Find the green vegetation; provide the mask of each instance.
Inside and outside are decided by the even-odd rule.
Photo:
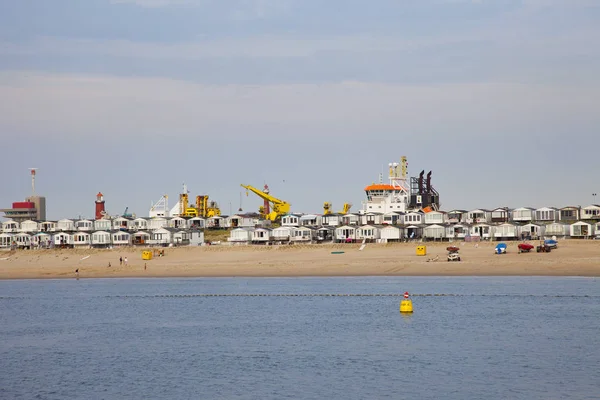
[[[230,236],[230,229],[205,229],[204,232],[204,238],[205,242],[215,242],[219,241],[226,242],[228,237]]]

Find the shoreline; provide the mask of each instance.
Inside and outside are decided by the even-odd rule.
[[[507,242],[508,253],[500,255],[494,254],[496,242],[464,243],[424,243],[427,247],[427,256],[416,256],[417,243],[367,244],[363,251],[359,251],[360,244],[307,245],[296,246],[213,246],[164,248],[165,256],[146,261],[141,259],[142,248],[25,250],[0,253],[0,280],[25,279],[72,279],[77,277],[75,270],[79,270],[79,279],[98,278],[154,278],[219,277],[352,277],[385,276],[547,276],[600,277],[600,242],[592,241],[563,240],[559,242],[559,247],[549,253],[517,253],[517,242]],[[461,262],[446,262],[446,249],[450,244],[460,246]],[[128,265],[119,265],[119,257],[128,258]]]

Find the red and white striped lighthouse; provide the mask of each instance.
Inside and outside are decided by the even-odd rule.
[[[97,195],[97,198],[95,202],[95,219],[97,220],[102,219],[105,214],[105,202],[103,198],[103,195],[100,191]]]

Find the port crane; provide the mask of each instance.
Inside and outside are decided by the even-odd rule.
[[[180,200],[179,204],[180,210],[180,216],[185,217],[199,217],[208,218],[221,215],[220,209],[215,201],[209,201],[209,195],[200,195],[196,196],[196,206],[194,207],[189,204],[189,192],[185,183],[183,186],[183,191],[180,195]]]
[[[247,196],[250,191],[254,193],[265,201],[265,205],[264,205],[259,208],[259,212],[263,218],[273,221],[290,212],[291,204],[287,202],[274,197],[269,193],[267,184],[265,186],[265,190],[262,191],[250,185],[241,184],[241,188],[242,187],[246,189]]]
[[[324,216],[332,213],[332,204],[329,202],[324,202],[323,208],[324,212]],[[343,215],[347,214],[352,206],[352,204],[350,203],[344,203],[343,206],[342,210],[338,212],[339,214]]]

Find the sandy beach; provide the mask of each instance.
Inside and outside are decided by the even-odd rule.
[[[368,244],[363,251],[359,251],[360,244],[287,246],[214,246],[166,248],[164,257],[156,257],[149,261],[141,260],[142,248],[46,250],[25,250],[0,253],[0,279],[74,278],[78,269],[80,278],[133,277],[214,277],[259,276],[264,277],[287,276],[489,276],[600,276],[600,241],[560,241],[558,248],[548,253],[517,253],[517,242],[508,243],[508,253],[501,255],[494,254],[495,243],[453,243],[460,247],[461,262],[447,262],[446,257],[448,243],[427,244],[427,256],[416,256],[416,243],[385,244]],[[119,257],[128,258],[128,265],[120,265]],[[331,254],[336,251],[343,254]]]

